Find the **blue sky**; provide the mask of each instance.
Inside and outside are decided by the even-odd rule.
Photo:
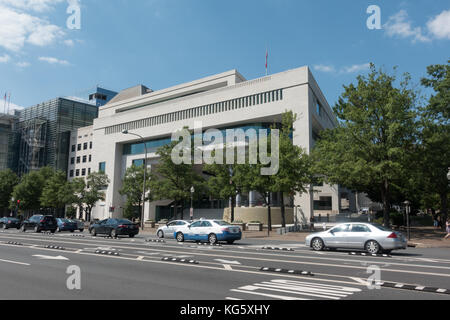
[[[448,0],[383,1],[343,0],[225,0],[79,0],[81,11],[81,30],[71,30],[66,27],[68,0],[0,0],[0,98],[10,91],[13,105],[27,107],[58,96],[87,95],[88,89],[98,84],[109,89],[118,91],[141,83],[155,90],[236,68],[248,79],[264,76],[266,44],[269,49],[269,73],[275,73],[309,64],[330,105],[334,105],[342,90],[342,86],[355,80],[358,74],[367,72],[367,63],[372,62],[391,71],[393,66],[399,66],[398,73],[410,72],[416,84],[424,76],[428,65],[445,63],[450,57],[450,5]],[[366,11],[369,5],[378,5],[381,10],[382,30],[369,30],[365,24],[369,16]]]

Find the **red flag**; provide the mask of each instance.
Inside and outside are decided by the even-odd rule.
[[[265,67],[267,72],[268,64],[268,51],[266,48],[266,62]]]

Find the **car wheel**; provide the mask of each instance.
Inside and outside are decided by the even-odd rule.
[[[210,234],[208,237],[208,242],[211,244],[216,244],[217,242],[217,236],[214,234]]]
[[[381,248],[378,242],[377,242],[373,240],[369,240],[365,245],[365,250],[370,253],[372,254],[376,254],[380,252]]]
[[[324,248],[324,243],[322,239],[318,238],[314,238],[311,243],[311,246],[314,251],[322,251]]]
[[[112,230],[111,231],[110,236],[113,238],[117,238],[117,233],[115,229],[114,229]]]
[[[50,231],[52,232],[50,233],[54,233],[52,234],[56,233],[56,229],[54,229]]]
[[[184,237],[183,233],[179,232],[178,234],[177,232],[176,238],[177,242],[184,242]]]
[[[92,236],[96,236],[97,234],[95,228],[92,228],[90,231],[90,232]]]
[[[129,236],[130,238],[134,238],[136,236],[134,234],[130,234]]]
[[[158,238],[164,238],[164,234],[162,230],[159,230],[157,233]]]
[[[40,233],[39,227],[37,226],[35,226],[34,231],[36,233]]]
[[[74,233],[75,230],[70,230],[71,233]]]
[[[82,229],[78,230],[82,233],[84,232],[84,229]]]

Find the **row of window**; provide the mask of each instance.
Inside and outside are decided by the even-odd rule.
[[[89,149],[92,149],[93,145],[92,141],[91,143],[90,141],[89,144],[86,142],[82,145],[83,144],[79,144],[76,146],[77,145],[72,145],[71,150],[73,152],[77,151],[86,150],[88,149],[88,145],[89,145]]]
[[[125,130],[131,130],[158,125],[170,122],[172,122],[199,117],[217,113],[224,112],[247,107],[283,100],[283,89],[271,91],[262,93],[216,103],[189,109],[152,117],[135,121],[113,126],[105,128],[105,134],[107,135],[121,132]]]
[[[70,170],[69,175],[71,178],[75,176],[78,177],[79,177],[81,173],[81,176],[85,177],[85,176],[90,174],[91,172],[91,168],[85,169],[87,168],[83,168],[83,169]]]
[[[84,155],[83,157],[78,156],[77,158],[76,156],[76,162],[77,164],[81,163],[81,161],[84,163],[91,162],[92,160],[92,155],[86,156],[88,155]],[[72,165],[75,164],[75,157],[72,157],[71,159],[71,163]]]

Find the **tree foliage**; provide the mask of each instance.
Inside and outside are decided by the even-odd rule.
[[[6,170],[0,171],[0,210],[8,209],[10,202],[13,193],[14,187],[19,183],[19,179],[16,174],[12,171],[8,169]]]

